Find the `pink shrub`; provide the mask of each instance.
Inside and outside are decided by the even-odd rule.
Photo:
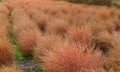
[[[109,72],[111,69],[112,69],[117,72],[119,72],[120,70],[120,52],[119,54],[120,46],[120,34],[119,34],[113,37],[115,38],[113,40],[114,44],[113,42],[114,45],[112,50],[111,48],[108,55],[110,56],[106,57],[105,64]]]
[[[48,24],[46,28],[46,30],[48,33],[52,33],[64,36],[68,31],[69,30],[69,26],[68,22],[60,18],[56,19],[52,19]]]
[[[8,65],[13,63],[14,59],[14,55],[12,47],[8,41],[0,39],[0,66],[3,65]]]
[[[1,4],[0,7],[0,12],[7,15],[9,14],[9,11],[7,7],[3,4]]]
[[[27,12],[35,23],[37,24],[41,31],[45,31],[46,25],[48,24],[49,20],[49,16],[43,12],[42,11],[38,11],[40,10],[34,7],[31,7]]]
[[[22,30],[22,31],[17,37],[17,39],[16,39],[21,51],[23,54],[23,55],[27,56],[32,55],[34,47],[34,45],[35,47],[38,40],[40,37],[40,36],[39,32],[38,32],[31,30]]]
[[[10,10],[11,10],[15,7],[21,5],[19,4],[23,4],[23,1],[22,3],[23,0],[14,0],[16,1],[10,0],[2,0],[3,4],[7,6],[9,9]]]
[[[52,34],[46,34],[40,37],[42,38],[40,40],[35,47],[34,52],[34,57],[37,62],[40,63],[41,61],[40,57],[44,56],[45,55],[47,50],[50,50],[48,51],[52,50],[52,47],[57,44],[63,41],[62,38]]]
[[[40,33],[38,28],[36,24],[32,21],[24,10],[23,8],[16,8],[14,9],[13,9],[12,13],[13,27],[14,34],[16,38],[16,42],[17,42],[20,48],[20,49],[25,56],[32,55],[33,49],[39,39],[41,34]]]
[[[113,48],[113,37],[109,32],[105,31],[103,32],[101,32],[97,34],[94,36],[94,40],[96,48],[98,48],[99,51],[100,49],[103,53],[104,54],[108,54],[109,52],[109,50]]]
[[[44,72],[81,72],[79,71],[85,72],[89,72],[93,70],[96,70],[101,67],[102,63],[101,55],[97,52],[92,53],[92,51],[91,50],[87,50],[86,52],[85,48],[86,50],[86,46],[80,46],[80,49],[75,47],[71,45],[69,45],[63,44],[65,45],[56,46],[52,49],[54,50],[48,51],[46,52],[45,56],[41,57],[42,62],[41,64],[43,68]]]
[[[9,42],[9,38],[8,40],[9,36],[9,29],[8,16],[9,12],[7,8],[3,5],[0,5],[0,66],[3,65],[7,65],[12,64],[14,59],[14,55],[12,47],[10,43]]]
[[[71,41],[83,44],[87,44],[91,42],[92,38],[92,32],[88,29],[79,29],[78,28],[74,29],[74,30],[69,32],[68,36],[70,41]]]
[[[1,39],[5,39],[8,40],[9,36],[9,25],[8,16],[9,12],[7,8],[3,5],[0,5],[0,37]]]

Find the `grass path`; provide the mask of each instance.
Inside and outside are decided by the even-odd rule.
[[[13,33],[12,20],[10,15],[9,17],[9,23],[10,27],[9,25],[10,29],[8,30],[10,30],[9,34],[9,38],[10,42],[12,45],[14,49],[15,55],[15,63],[19,68],[20,66],[20,69],[24,70],[26,72],[42,72],[42,71],[37,65],[33,59],[33,57],[29,56],[31,57],[26,57],[22,55],[21,51],[19,49],[18,45],[16,43],[15,38]]]

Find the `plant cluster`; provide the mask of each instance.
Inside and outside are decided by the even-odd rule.
[[[119,72],[120,70],[120,52],[119,54],[120,48],[120,34],[116,31],[118,30],[116,29],[120,27],[120,10],[116,8],[112,7],[110,8],[106,6],[100,6],[81,4],[77,4],[69,3],[64,1],[42,0],[15,0],[17,1],[9,0],[3,0],[3,5],[4,5],[10,10],[0,11],[1,12],[5,14],[11,14],[13,25],[13,30],[16,42],[18,44],[20,51],[24,54],[22,55],[27,56],[32,55],[35,60],[38,64],[38,66],[42,67],[43,71],[44,72]],[[3,48],[5,43],[4,44],[1,40],[0,44],[2,44],[0,48]],[[5,39],[7,39],[7,32],[3,32],[6,37]],[[95,4],[96,3],[100,1],[101,3],[104,1],[96,0]],[[2,50],[0,50],[2,54],[0,55],[2,55],[5,48]],[[106,0],[106,3],[108,3],[107,1],[111,2],[111,0]],[[3,34],[0,35],[1,37]],[[0,62],[3,63],[1,60]],[[7,29],[9,28],[4,28]],[[3,30],[6,31],[8,30]],[[5,57],[0,57],[3,58]],[[31,68],[30,69],[32,72]]]

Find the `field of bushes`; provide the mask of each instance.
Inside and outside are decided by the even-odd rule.
[[[0,72],[120,72],[120,8],[119,10],[120,4],[120,0],[0,0]]]

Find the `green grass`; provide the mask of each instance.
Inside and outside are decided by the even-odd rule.
[[[116,0],[114,3],[114,7],[115,6],[120,8],[120,0]]]
[[[33,68],[31,66],[29,69],[29,72],[34,72]],[[39,67],[37,72],[41,72],[44,71],[40,68]]]
[[[89,4],[102,5],[110,6],[111,7],[112,6],[120,8],[120,0],[65,0],[63,1],[68,1],[78,3],[82,3]]]
[[[29,72],[33,72],[33,68],[31,66],[29,69]]]

